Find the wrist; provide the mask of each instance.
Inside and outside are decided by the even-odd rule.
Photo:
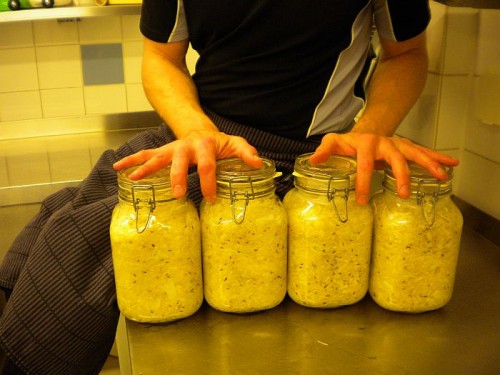
[[[393,125],[393,121],[388,118],[382,117],[372,118],[369,116],[361,116],[360,118],[352,128],[351,132],[360,133],[366,133],[373,134],[381,136],[393,136],[397,128],[397,125]]]
[[[179,140],[180,139],[185,138],[194,133],[211,132],[219,132],[219,130],[215,124],[204,113],[200,113],[182,117],[177,119],[174,124],[168,121],[167,126],[169,126]]]

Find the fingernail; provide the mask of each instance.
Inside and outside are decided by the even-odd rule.
[[[437,170],[436,168],[438,174],[442,176],[447,176],[447,172],[440,166],[438,168],[437,166]]]
[[[360,194],[356,196],[356,201],[359,205],[363,205],[367,204],[369,200],[367,195],[363,194]]]
[[[410,190],[409,185],[405,185],[407,184],[403,185],[402,185],[399,190],[399,195],[402,197],[409,197],[410,193]]]
[[[183,197],[184,195],[184,190],[182,186],[180,185],[175,185],[173,191],[173,193],[174,197],[179,198]]]
[[[216,199],[216,196],[207,196],[209,197],[205,197],[205,200],[210,203],[214,203]]]

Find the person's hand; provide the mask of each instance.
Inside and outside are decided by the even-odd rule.
[[[330,133],[324,136],[320,144],[310,159],[311,163],[319,163],[324,162],[332,155],[354,156],[357,160],[356,195],[356,201],[360,204],[366,204],[369,199],[372,173],[375,168],[381,168],[385,162],[390,164],[396,179],[398,195],[403,198],[407,198],[411,195],[410,186],[410,176],[408,161],[413,161],[426,169],[437,179],[445,181],[448,177],[442,165],[454,166],[458,164],[458,160],[449,156],[436,151],[416,144],[406,138],[379,136],[371,133],[352,132],[344,134]]]
[[[216,195],[216,160],[226,158],[239,157],[248,165],[258,168],[262,166],[262,161],[258,154],[257,150],[241,137],[228,135],[218,131],[205,130],[201,131],[192,131],[182,138],[155,149],[143,150],[120,160],[112,166],[117,170],[137,165],[142,165],[129,176],[131,180],[139,180],[163,168],[170,166],[170,176],[172,189],[174,197],[181,198],[187,193],[187,178],[188,168],[193,165],[197,165],[197,170],[199,175],[202,194],[207,201],[214,202]]]

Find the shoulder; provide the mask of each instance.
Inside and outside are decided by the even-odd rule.
[[[376,27],[378,32],[383,38],[396,41],[404,41],[415,37],[420,34],[426,29],[431,17],[429,4],[429,0],[373,0]]]

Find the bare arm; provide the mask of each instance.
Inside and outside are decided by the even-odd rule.
[[[358,203],[365,204],[368,200],[372,172],[377,162],[385,162],[390,164],[397,180],[398,192],[401,197],[409,197],[409,171],[407,160],[414,161],[427,169],[438,179],[448,178],[441,165],[458,165],[457,160],[436,151],[417,145],[406,139],[392,137],[400,123],[417,100],[425,84],[427,73],[427,58],[425,32],[407,41],[399,42],[381,39],[382,53],[380,61],[374,73],[367,97],[367,105],[362,115],[350,133],[344,134],[327,134],[311,159],[314,162],[322,162],[333,154],[356,156],[358,164],[356,195]]]
[[[367,132],[387,136],[392,136],[401,122],[414,104],[423,90],[426,80],[428,63],[425,33],[404,42],[396,42],[380,38],[382,51],[367,94],[367,105],[362,115],[352,131]]]
[[[143,86],[147,97],[154,109],[169,126],[178,138],[182,138],[191,131],[217,131],[217,127],[212,122],[204,113],[200,106],[196,88],[185,63],[185,57],[189,44],[187,39],[181,42],[157,43],[144,37],[144,47],[142,71]]]
[[[129,177],[133,179],[140,179],[162,168],[171,166],[170,176],[174,196],[180,198],[186,194],[187,186],[187,172],[190,165],[197,165],[203,195],[210,201],[215,199],[216,191],[216,160],[220,158],[239,157],[249,165],[260,167],[262,162],[258,156],[256,149],[240,137],[230,136],[219,131],[215,125],[206,115],[200,105],[195,85],[186,67],[185,56],[188,46],[188,41],[161,43],[154,42],[146,38],[144,42],[144,50],[142,76],[145,93],[153,107],[171,129],[177,137],[176,141],[156,149],[142,151],[121,160],[113,166],[118,170],[130,166],[144,164]]]

